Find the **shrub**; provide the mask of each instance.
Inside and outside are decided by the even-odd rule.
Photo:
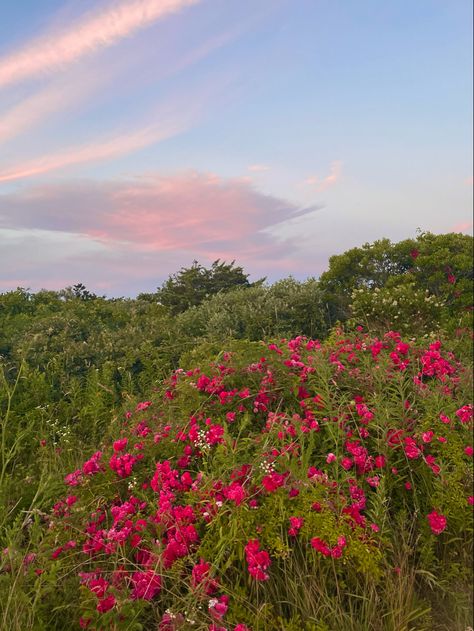
[[[442,628],[444,614],[450,630],[470,623],[468,601],[472,547],[472,407],[468,404],[470,372],[436,340],[422,347],[392,331],[378,339],[362,333],[347,337],[336,331],[326,344],[302,337],[270,343],[233,342],[210,360],[212,344],[186,354],[186,368],[173,372],[163,391],[127,410],[123,417],[112,421],[109,440],[66,476],[64,492],[39,527],[44,535],[26,557],[9,548],[5,569],[35,595],[36,628],[143,629],[286,630]],[[6,605],[2,616],[7,627],[14,613]]]

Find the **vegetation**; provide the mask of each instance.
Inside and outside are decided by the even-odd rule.
[[[132,299],[99,297],[80,284],[57,292],[19,289],[0,295],[0,546],[0,627],[7,629],[88,629],[331,630],[465,629],[472,624],[471,582],[472,532],[472,413],[471,398],[472,238],[457,234],[420,236],[397,244],[384,240],[335,256],[320,279],[249,282],[243,268],[217,261],[208,270],[196,262],[169,278],[156,292]]]

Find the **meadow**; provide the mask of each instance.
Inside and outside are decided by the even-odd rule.
[[[472,237],[424,233],[396,244],[385,239],[333,256],[319,279],[250,282],[243,268],[217,260],[209,269],[196,262],[173,275],[154,292],[133,299],[99,297],[80,284],[57,292],[20,289],[0,295],[0,550],[0,627],[11,631],[73,629],[243,631],[425,630],[464,631],[472,625],[473,455],[472,424]]]

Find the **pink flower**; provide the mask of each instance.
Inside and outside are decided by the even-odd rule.
[[[135,409],[136,412],[146,410],[148,407],[152,405],[152,402],[150,401],[146,401],[138,403]]]
[[[249,540],[245,548],[245,550],[249,573],[257,580],[261,581],[268,580],[269,576],[266,571],[271,563],[269,555],[265,550],[260,550],[260,544],[257,538],[253,540]]]
[[[327,464],[329,464],[337,460],[337,459],[334,453],[329,453],[327,456],[326,460]]]
[[[83,464],[82,470],[83,475],[93,475],[99,472],[101,469],[99,462],[100,462],[102,455],[102,451],[97,451],[99,452],[94,453],[90,459]]]
[[[209,574],[212,566],[201,558],[200,562],[195,565],[192,570],[192,576],[191,583],[194,589],[201,585],[204,590],[206,594],[211,594],[217,590],[218,584],[216,580],[209,578]]]
[[[404,440],[405,445],[404,446],[404,450],[407,458],[412,459],[416,459],[421,456],[421,451],[417,445],[415,440],[411,437],[406,437]]]
[[[280,487],[284,485],[285,481],[285,476],[276,472],[272,472],[272,473],[266,476],[262,480],[262,484],[266,490],[266,491],[270,493],[276,491]]]
[[[472,457],[474,452],[474,451],[472,446],[466,446],[464,450],[464,452],[467,456]]]
[[[328,557],[331,556],[331,550],[327,544],[322,540],[318,537],[315,537],[311,539],[310,543],[313,548],[319,552],[324,556]]]
[[[223,618],[227,611],[229,598],[227,595],[223,595],[218,598],[213,598],[209,600],[208,607],[209,611],[213,616],[219,620]]]
[[[447,520],[445,516],[441,514],[434,510],[429,514],[427,515],[427,519],[429,523],[431,529],[434,534],[437,535],[441,534],[445,529],[447,525]]]
[[[430,430],[431,431],[424,432],[422,435],[422,439],[424,443],[429,443],[431,442],[434,435],[434,432]]]
[[[104,613],[110,610],[114,607],[116,601],[114,596],[113,595],[109,595],[98,602],[97,607],[97,611],[101,613]]]
[[[346,470],[347,471],[351,469],[353,465],[353,461],[352,459],[348,457],[344,457],[343,459],[342,457],[341,464],[342,468]]]
[[[245,490],[239,482],[235,481],[223,490],[226,498],[234,502],[238,506],[245,500],[246,496]]]
[[[470,404],[462,407],[455,412],[456,415],[463,424],[467,424],[468,423],[472,420],[473,416],[473,406]]]
[[[118,440],[113,443],[113,448],[115,452],[119,452],[124,450],[128,443],[128,439],[127,438],[123,438]]]
[[[141,599],[150,601],[161,591],[161,577],[152,570],[148,570],[144,572],[134,572],[131,578],[133,586],[131,597],[133,599]]]
[[[300,517],[290,517],[289,519],[290,523],[290,527],[287,533],[291,536],[297,536],[300,530],[304,523],[304,519]]]
[[[367,479],[366,480],[369,485],[374,488],[378,487],[380,483],[380,479],[378,476],[375,476],[371,477],[367,477]]]
[[[375,457],[375,464],[376,468],[382,468],[384,467],[386,463],[386,459],[384,455],[379,455]]]

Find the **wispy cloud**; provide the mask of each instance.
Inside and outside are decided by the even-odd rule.
[[[340,178],[342,174],[342,162],[338,160],[331,163],[330,168],[330,172],[326,177],[322,178],[318,176],[314,175],[309,177],[304,180],[304,183],[310,186],[318,192],[322,192],[333,186],[337,183]]]
[[[129,84],[134,81],[134,72],[141,69],[146,62],[143,56],[151,51],[142,49],[136,54],[112,65],[103,63],[95,64],[93,68],[83,66],[71,73],[59,76],[56,80],[41,88],[5,112],[0,114],[0,143],[6,142],[24,133],[28,130],[58,113],[73,109],[88,101],[95,92],[106,93],[109,85],[126,76]],[[185,54],[179,53],[162,65],[157,64],[154,73],[138,79],[138,87],[152,81],[156,85],[157,81],[168,78],[199,62],[216,50],[232,41],[242,33],[243,28],[239,27],[225,32],[202,43]]]
[[[4,113],[0,113],[0,144],[10,140],[27,131],[35,125],[57,112],[86,101],[91,92],[103,82],[104,78],[96,72],[95,74],[89,73],[87,77],[83,75],[51,84],[25,99]]]
[[[23,179],[75,165],[100,161],[117,157],[133,152],[171,137],[187,129],[188,124],[177,118],[165,120],[160,124],[149,125],[131,132],[116,134],[112,137],[87,144],[74,147],[61,151],[40,156],[33,160],[24,162],[4,171],[0,171],[0,182],[6,182]]]
[[[73,25],[60,31],[48,34],[29,43],[21,49],[0,59],[0,87],[64,68],[82,58],[111,45],[166,16],[199,2],[201,0],[136,0],[112,5],[106,9],[89,14]]]
[[[254,172],[265,172],[270,170],[270,166],[265,164],[252,164],[247,167],[249,171]]]
[[[473,222],[471,221],[463,221],[465,222],[460,222],[455,224],[450,228],[450,232],[463,233],[471,233],[473,228]]]

